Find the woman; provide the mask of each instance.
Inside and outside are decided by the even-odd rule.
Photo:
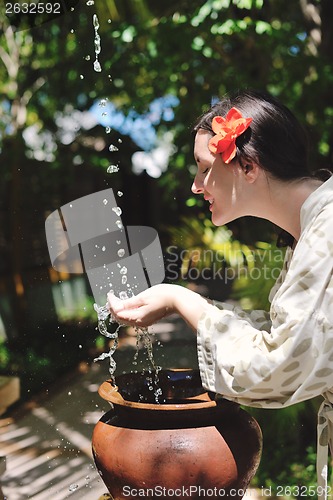
[[[265,311],[247,312],[227,304],[210,302],[193,291],[177,285],[165,284],[155,286],[123,302],[110,293],[108,299],[111,312],[117,321],[138,326],[148,326],[170,313],[179,313],[197,333],[198,358],[201,376],[204,387],[229,399],[249,406],[271,408],[283,407],[323,394],[324,402],[320,410],[318,448],[318,497],[325,498],[326,488],[328,443],[333,419],[333,227],[333,178],[324,182],[310,175],[307,165],[307,148],[305,134],[293,114],[283,105],[267,94],[244,91],[219,102],[200,118],[195,128],[196,132],[194,154],[198,168],[191,191],[207,200],[214,224],[219,226],[240,217],[249,215],[267,219],[281,228],[290,240],[282,272],[270,295],[271,305],[269,316]]]

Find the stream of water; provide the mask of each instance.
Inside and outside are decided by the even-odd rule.
[[[146,378],[149,390],[154,391],[154,398],[156,403],[159,403],[162,392],[161,388],[159,388],[159,383],[158,374],[161,369],[161,367],[157,365],[154,359],[152,338],[147,328],[140,328],[136,327],[136,351],[133,360],[133,365],[136,367],[141,345],[142,344],[147,353],[147,358],[150,364],[150,369]],[[108,352],[105,352],[93,360],[96,362],[109,358],[110,365],[109,370],[111,379],[115,384],[115,377],[116,363],[113,356],[118,346],[119,340],[118,334],[120,329],[123,325],[119,324],[113,333],[109,332],[107,326],[106,322],[113,323],[113,319],[107,305],[101,306],[94,304],[94,308],[97,314],[99,332],[104,336],[112,340],[113,342]]]
[[[106,304],[101,307],[94,303],[94,308],[97,314],[97,324],[99,332],[105,337],[110,339],[110,346],[109,351],[102,354],[93,360],[100,361],[109,358],[109,371],[112,382],[115,382],[115,377],[116,363],[113,357],[119,343],[119,332],[123,325],[119,324],[113,332],[109,332],[107,322],[111,325],[114,321]],[[136,334],[136,352],[134,356],[133,365],[136,366],[138,362],[139,351],[141,346],[146,350],[150,368],[148,372],[147,379],[149,390],[154,391],[155,402],[158,402],[162,392],[158,385],[158,374],[162,367],[157,366],[154,359],[152,338],[147,328],[135,328]],[[92,22],[94,30],[94,45],[95,59],[93,65],[94,71],[99,72],[103,71],[99,60],[99,56],[101,52],[101,38],[99,34],[100,23],[97,15],[95,12],[92,17]],[[118,266],[121,277],[121,282],[128,290],[120,292],[119,298],[124,299],[128,298],[128,292],[130,289],[130,285],[127,281],[127,268],[119,263]],[[101,115],[106,116],[106,109],[108,98],[102,98],[99,103],[102,112]],[[119,171],[119,165],[110,164],[107,169],[107,173],[115,173]],[[121,208],[117,206],[112,208],[116,215],[120,217],[122,213]],[[109,147],[109,152],[115,152],[119,150],[117,146],[111,144]],[[125,254],[125,250],[120,248],[117,253],[120,260]],[[123,227],[121,220],[117,220],[116,224],[119,230]],[[108,135],[111,131],[111,126],[106,126],[105,131]],[[87,5],[94,6],[94,0],[87,0]],[[122,191],[118,191],[118,196],[123,196]],[[117,141],[121,144],[121,138]],[[101,250],[105,251],[108,249],[104,248]],[[103,201],[107,204],[107,199]]]

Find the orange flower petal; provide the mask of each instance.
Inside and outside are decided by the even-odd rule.
[[[225,126],[225,121],[227,120],[221,116],[215,116],[212,121],[212,129],[215,134],[217,134],[224,130]]]
[[[229,164],[231,161],[236,155],[236,148],[235,141],[233,141],[227,148],[225,151],[223,151],[221,155],[224,162],[224,163]]]
[[[252,121],[252,118],[244,118],[241,113],[237,108],[233,107],[229,111],[226,118],[219,116],[215,116],[212,121],[212,127],[213,131],[216,135],[210,139],[208,144],[209,150],[215,154],[221,153],[224,162],[228,163],[236,156],[236,148],[235,141],[250,125]]]
[[[230,121],[230,122],[235,120],[242,119],[243,119],[243,117],[241,113],[237,108],[233,107],[234,108],[231,108],[226,116],[226,121]]]

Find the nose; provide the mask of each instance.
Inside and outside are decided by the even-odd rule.
[[[204,190],[203,187],[203,183],[198,178],[198,176],[196,176],[191,187],[191,191],[195,194],[202,194]]]

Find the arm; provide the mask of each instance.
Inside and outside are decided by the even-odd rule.
[[[207,389],[221,394],[244,405],[273,408],[290,405],[316,396],[333,388],[333,370],[331,366],[333,358],[333,266],[332,262],[333,250],[333,240],[331,222],[333,215],[333,202],[313,220],[304,231],[296,248],[284,281],[274,296],[271,307],[271,326],[267,332],[266,326],[258,326],[258,319],[251,323],[251,315],[242,318],[236,310],[215,307],[206,311],[199,321],[198,330],[198,360],[203,384]]]

